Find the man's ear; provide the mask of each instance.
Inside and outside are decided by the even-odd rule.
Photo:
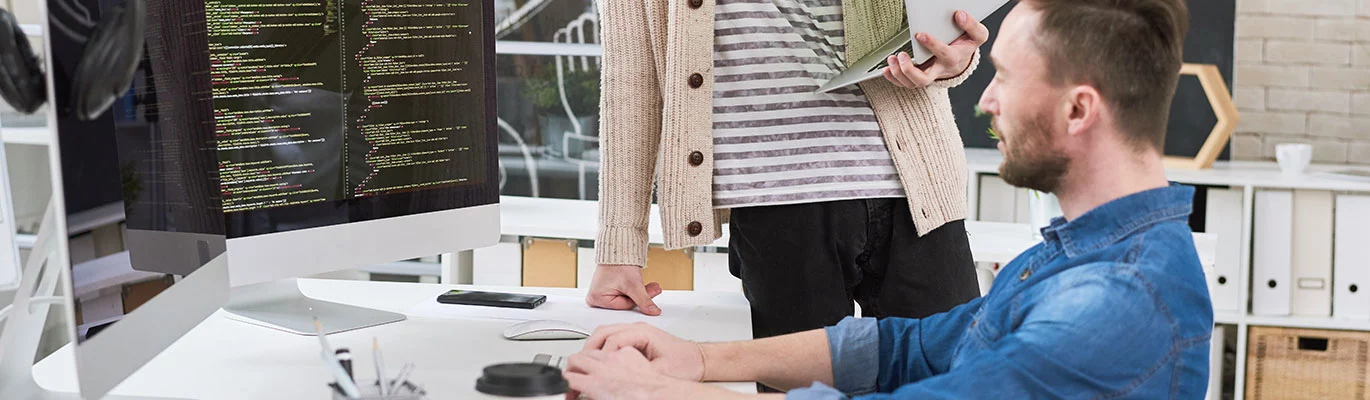
[[[1101,123],[1107,108],[1098,90],[1092,86],[1082,85],[1073,88],[1067,92],[1065,106],[1067,110],[1067,133],[1072,136],[1081,134],[1091,130]]]

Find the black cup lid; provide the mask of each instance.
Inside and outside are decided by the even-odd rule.
[[[488,366],[483,370],[483,375],[476,382],[477,391],[489,395],[511,397],[532,397],[565,394],[569,389],[568,384],[564,379],[560,369],[546,365],[530,363],[508,363]]]

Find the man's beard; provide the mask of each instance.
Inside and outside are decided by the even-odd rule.
[[[1004,160],[999,169],[1001,177],[1005,182],[1016,187],[1026,188],[1053,194],[1058,188],[1072,160],[1051,140],[1052,132],[1048,117],[1044,114],[1040,114],[1028,120],[1026,126],[1009,136],[1013,141],[1012,145],[1006,142]],[[996,132],[1002,132],[996,123],[994,127]]]

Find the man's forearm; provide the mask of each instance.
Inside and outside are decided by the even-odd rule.
[[[704,381],[757,381],[777,389],[786,390],[809,386],[816,381],[833,386],[833,375],[828,338],[824,329],[809,331],[776,337],[740,342],[701,344],[704,357]]]

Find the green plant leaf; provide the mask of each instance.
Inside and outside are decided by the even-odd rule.
[[[580,116],[597,115],[600,101],[600,70],[592,68],[588,70],[563,71],[563,78],[565,82],[566,98],[571,107],[573,112]],[[534,106],[539,113],[564,113],[555,67],[549,65],[526,79],[523,94]]]
[[[1001,140],[999,135],[993,128],[993,121],[994,117],[984,112],[980,107],[981,106],[976,105],[974,109],[975,113],[975,117],[979,118],[989,116],[991,122],[991,126],[986,129],[986,133],[987,133],[989,137],[995,140]]]

